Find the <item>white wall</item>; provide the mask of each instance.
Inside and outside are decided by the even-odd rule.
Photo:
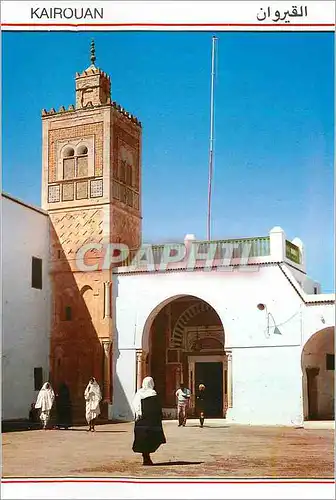
[[[113,401],[109,408],[109,418],[112,419],[128,421],[133,419],[132,401],[136,390],[136,351],[132,349],[122,349],[115,353],[116,361],[116,366],[114,371],[113,384]]]
[[[37,394],[34,390],[34,367],[42,367],[44,380],[48,379],[49,371],[50,295],[50,288],[48,268],[49,252],[49,218],[44,214],[3,195],[2,200],[2,269],[3,273],[2,284],[2,326],[3,330],[2,347],[2,419],[28,418],[31,403],[36,399]],[[43,286],[42,290],[31,288],[31,265],[32,256],[42,258]]]
[[[331,303],[325,304],[318,303],[316,304],[307,305],[304,310],[304,320],[303,341],[303,345],[317,332],[327,327],[335,326],[335,305]]]
[[[229,411],[228,416],[231,421],[246,424],[259,424],[299,426],[303,424],[302,403],[301,362],[301,348],[297,347],[276,347],[239,349],[233,350],[232,359],[233,383],[233,407]]]
[[[117,292],[116,303],[116,327],[119,349],[148,349],[148,340],[146,336],[151,322],[164,303],[181,295],[193,295],[208,302],[217,312],[222,321],[225,333],[225,348],[232,350],[233,388],[234,405],[227,414],[230,419],[240,423],[299,425],[303,422],[301,355],[304,337],[309,337],[310,331],[305,335],[304,315],[306,306],[286,277],[276,264],[242,270],[209,272],[202,271],[186,272],[127,274],[114,275],[114,288]],[[119,357],[117,371],[121,380],[126,380],[130,369],[130,358],[125,362]],[[261,311],[256,307],[260,303],[267,305],[267,310]],[[116,396],[114,406],[117,412],[119,403]],[[326,308],[320,305],[318,315]],[[131,400],[133,394],[126,395]]]

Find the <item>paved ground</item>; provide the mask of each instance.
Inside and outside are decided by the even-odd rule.
[[[133,423],[118,423],[96,426],[96,433],[88,433],[84,427],[76,427],[68,431],[58,430],[35,430],[3,433],[2,437],[3,445],[3,477],[58,477],[62,476],[107,477],[183,477],[244,478],[248,477],[285,478],[334,478],[334,432],[332,428],[311,428],[299,429],[280,427],[254,427],[229,424],[222,420],[208,420],[203,429],[199,428],[196,420],[190,420],[185,428],[179,428],[175,421],[164,422],[167,444],[161,446],[152,456],[155,466],[146,468],[141,465],[141,455],[132,453]]]

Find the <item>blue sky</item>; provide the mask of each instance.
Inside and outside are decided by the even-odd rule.
[[[143,124],[143,240],[148,241],[181,241],[186,233],[194,233],[200,240],[206,237],[211,46],[212,33],[202,32],[57,33],[7,32],[2,34],[2,121],[3,190],[39,206],[41,185],[41,109],[75,103],[74,74],[89,66],[89,46],[92,35],[96,41],[97,65],[112,77],[112,98],[139,118]],[[333,245],[334,68],[334,33],[258,33],[218,32],[215,133],[215,155],[213,185],[213,239],[267,235],[274,225],[282,226],[289,239],[299,236],[306,246],[307,273],[322,283],[323,291],[333,291],[334,262]]]

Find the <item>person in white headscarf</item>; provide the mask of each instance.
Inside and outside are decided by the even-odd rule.
[[[47,426],[50,418],[50,413],[55,399],[55,395],[53,390],[49,382],[45,382],[38,395],[37,400],[35,404],[35,408],[40,410],[40,417],[44,430]]]
[[[100,402],[102,398],[100,388],[94,377],[92,377],[89,381],[84,393],[84,397],[86,401],[86,419],[89,426],[88,431],[95,431],[95,419],[99,416],[100,412]]]
[[[156,451],[160,445],[166,443],[166,439],[162,427],[162,411],[159,397],[154,389],[154,382],[152,377],[145,377],[142,383],[142,387],[136,393],[132,403],[135,415],[134,440],[132,449],[136,453],[142,453],[143,461],[143,465],[154,465],[149,454]]]

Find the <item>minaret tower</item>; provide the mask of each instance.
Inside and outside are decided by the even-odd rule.
[[[95,46],[92,40],[89,68],[75,76],[76,105],[71,105],[66,109],[62,105],[59,110],[42,111],[43,143],[42,206],[50,214],[50,249],[53,302],[50,358],[51,380],[56,390],[59,382],[67,382],[78,414],[83,414],[83,392],[90,376],[95,376],[103,390],[106,407],[113,401],[113,323],[112,310],[113,296],[111,271],[101,268],[101,259],[98,270],[84,272],[78,268],[77,253],[86,243],[95,243],[103,247],[109,243],[124,243],[131,249],[139,248],[141,240],[141,122],[111,99],[111,81],[109,76],[96,66]]]

